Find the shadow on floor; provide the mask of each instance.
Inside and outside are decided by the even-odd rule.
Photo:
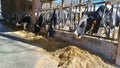
[[[32,44],[30,44],[30,42],[27,40],[26,39],[22,39],[23,38],[15,37],[16,36],[8,35],[8,34],[3,34],[3,33],[0,33],[0,36],[3,37],[13,40],[14,42],[16,42],[16,45],[12,45],[12,46],[16,46],[22,48],[22,50],[16,50],[15,51],[13,50],[13,51],[4,51],[4,50],[3,51],[0,51],[0,53],[5,53],[6,54],[7,53],[8,54],[8,53],[21,53],[22,52],[34,50],[32,48],[28,48],[28,46],[26,47],[26,46],[21,46],[19,43],[17,43],[18,40],[20,42],[24,44],[30,44],[31,46]],[[12,43],[5,43],[7,45],[7,44],[12,44]],[[13,43],[13,44],[15,44]],[[18,45],[17,45],[18,44]]]

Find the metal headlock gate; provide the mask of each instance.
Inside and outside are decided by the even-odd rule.
[[[81,6],[84,10],[85,9],[85,8],[87,4],[82,4],[84,3],[80,4],[76,4],[74,3],[73,5],[72,1],[70,6],[63,7],[63,6],[59,8],[47,9],[42,10],[44,9],[39,10],[43,12],[41,13],[44,13],[45,17],[44,16],[45,19],[43,20],[47,20],[52,16],[49,16],[53,13],[50,13],[54,10],[56,10],[57,20],[57,28],[55,29],[59,30],[71,32],[73,32],[77,26],[77,25],[79,21],[80,16],[80,12],[84,13],[83,12],[85,11],[80,10],[79,6],[80,8]],[[118,34],[119,27],[115,27],[115,30],[113,31],[114,33],[112,34],[115,35],[113,34],[116,33],[116,37],[115,39],[114,36],[110,37],[102,36],[100,36],[95,34],[89,35],[91,34],[86,34],[87,36],[98,37],[96,38],[101,38],[113,41],[117,41],[118,39]],[[89,10],[90,9],[89,11],[87,7],[87,10],[89,12],[95,12],[97,8],[96,6],[100,5],[104,5],[107,3],[105,2],[97,2],[99,3],[94,3],[90,6]],[[120,7],[119,6],[115,7],[117,8],[117,12],[116,10],[117,13],[120,12],[119,9],[120,11]],[[119,4],[120,3],[116,4],[119,5]],[[106,28],[108,27],[103,27]],[[115,32],[116,31],[117,31],[117,33]]]

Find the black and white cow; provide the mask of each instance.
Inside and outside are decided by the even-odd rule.
[[[52,26],[52,24],[49,24],[47,33],[48,37],[53,38],[54,38],[54,35],[55,31]]]
[[[116,25],[118,28],[120,21],[120,10],[118,14],[117,13]]]
[[[87,32],[91,34],[96,33],[97,34],[99,27],[101,24],[102,17],[104,12],[105,11],[106,14],[108,11],[107,7],[103,6],[101,6],[96,10],[98,11],[87,13],[88,14],[83,14],[82,18],[80,20],[76,29],[74,33],[78,36],[80,36],[78,37],[82,36]],[[103,9],[107,9],[105,10]]]
[[[43,15],[41,14],[38,19],[34,26],[34,32],[35,34],[39,33],[42,27],[43,23]]]
[[[26,16],[24,17],[17,22],[16,25],[17,26],[23,26],[24,31],[25,30],[29,30],[28,29],[31,24],[31,17],[30,16]]]
[[[68,16],[67,17],[68,14],[66,10],[59,10],[58,13],[58,21],[59,23],[58,24],[59,28],[64,28],[65,27]]]
[[[112,35],[114,35],[115,27],[117,26],[118,27],[120,22],[119,18],[120,20],[120,14],[119,16],[120,11],[119,13],[118,9],[115,8],[114,5],[109,5],[107,6],[109,10],[110,11],[105,14],[107,15],[104,15],[101,22],[104,26],[105,28],[106,26],[105,30],[107,37],[110,37],[110,33],[112,33]],[[118,11],[118,12],[117,13],[117,11]]]
[[[53,10],[52,16],[50,21],[53,22],[53,23],[55,29],[57,23],[57,19],[56,10],[54,8],[54,12]]]
[[[80,20],[76,29],[74,33],[79,37],[81,37],[85,32],[87,26],[87,22],[88,16],[87,15],[83,15],[83,16]]]

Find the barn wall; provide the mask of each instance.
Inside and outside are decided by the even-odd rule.
[[[60,38],[69,42],[73,44],[78,46],[78,47],[86,49],[90,51],[101,55],[110,60],[115,60],[116,58],[116,56],[117,46],[111,42],[106,42],[104,41],[91,38],[85,38],[85,37],[80,39],[76,38],[74,34],[72,33],[61,31],[56,31],[55,37]]]
[[[12,9],[10,3],[14,0],[1,0],[1,4],[2,10],[3,13],[1,14],[5,13],[4,14],[8,13],[6,14],[10,14]],[[13,6],[14,6],[14,5],[13,4]],[[10,8],[11,8],[11,9],[10,10]]]
[[[29,2],[25,0],[1,0],[1,2],[2,12],[7,14],[11,17],[13,13],[15,14],[19,14],[23,13],[28,10],[32,10],[32,3]]]

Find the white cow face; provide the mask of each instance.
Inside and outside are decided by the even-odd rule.
[[[83,15],[83,17],[81,18],[79,23],[74,33],[79,37],[81,37],[85,32],[86,27],[87,23],[88,16],[87,15]]]
[[[83,28],[80,27],[76,29],[74,33],[75,35],[79,37],[80,36],[83,34]]]
[[[106,7],[109,9],[107,10],[111,10],[112,6],[113,5],[108,4]]]

